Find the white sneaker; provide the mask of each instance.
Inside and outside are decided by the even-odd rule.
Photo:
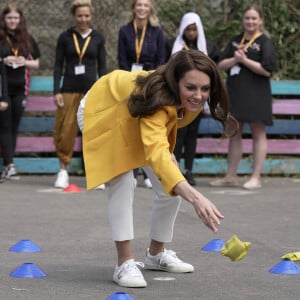
[[[154,256],[150,255],[149,250],[148,248],[146,252],[145,263],[145,267],[146,269],[155,270],[159,270],[168,272],[179,273],[185,273],[192,272],[194,271],[194,267],[190,264],[184,262],[177,257],[175,252],[171,250],[164,249],[164,251],[159,253],[158,254]]]
[[[101,184],[96,187],[95,186],[95,190],[105,190],[105,184]]]
[[[144,181],[144,186],[147,188],[152,189],[152,184],[149,178],[146,178]]]
[[[68,186],[69,184],[69,178],[67,170],[62,169],[58,172],[56,180],[54,184],[54,187],[57,188],[64,188]]]
[[[20,180],[18,179],[20,179],[20,175],[19,177],[18,175],[15,168],[14,164],[12,164],[6,167],[5,168],[2,173],[2,176],[0,176],[4,179]]]
[[[134,259],[129,259],[119,266],[116,266],[114,272],[113,277],[113,281],[117,283],[119,286],[126,287],[146,287],[147,283],[144,278],[143,275],[140,270],[137,266],[144,267],[144,263],[134,261]]]

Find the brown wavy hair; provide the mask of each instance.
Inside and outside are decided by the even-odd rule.
[[[186,72],[193,70],[198,70],[208,75],[210,79],[211,88],[210,97],[208,103],[212,117],[221,122],[224,128],[225,134],[231,136],[235,134],[238,128],[238,124],[229,112],[229,97],[223,80],[215,63],[206,55],[202,52],[197,50],[182,50],[173,55],[166,64],[159,67],[152,73],[147,76],[138,76],[136,80],[136,89],[130,96],[128,103],[128,107],[130,112],[133,117],[140,117],[152,115],[163,106],[180,106],[181,102],[179,94],[179,82],[184,76]]]
[[[26,57],[31,53],[32,49],[30,40],[30,36],[27,30],[26,21],[26,20],[23,13],[21,9],[18,5],[14,3],[10,3],[5,6],[1,13],[0,18],[0,43],[1,43],[6,40],[6,38],[8,34],[8,28],[6,27],[5,20],[5,16],[11,12],[17,12],[20,16],[20,21],[16,29],[13,34],[14,39],[13,40],[13,46],[18,49],[19,53],[19,55],[22,55]]]

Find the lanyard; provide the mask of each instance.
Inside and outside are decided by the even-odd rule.
[[[18,48],[14,48],[10,39],[9,36],[6,36],[6,39],[8,43],[11,48],[12,52],[13,52],[14,56],[18,56]]]
[[[186,42],[184,45],[184,49],[189,51],[191,49],[187,46]]]
[[[247,51],[247,49],[252,45],[254,41],[258,36],[259,34],[260,36],[260,32],[258,31],[257,31],[246,45],[243,49],[246,53]],[[240,47],[241,46],[244,44],[245,38],[245,34],[244,34],[242,39],[240,43]]]
[[[137,25],[135,20],[134,19],[133,26],[134,24],[135,38],[135,43],[136,57],[136,61],[138,64],[141,54],[142,47],[144,42],[146,29],[147,25],[144,25],[142,29],[142,34],[140,40],[138,38]]]
[[[81,65],[82,60],[87,49],[89,43],[91,39],[91,36],[88,37],[85,42],[81,51],[80,50],[78,41],[77,37],[75,33],[73,33],[73,37],[74,43],[76,50],[77,53],[79,57],[79,62]]]

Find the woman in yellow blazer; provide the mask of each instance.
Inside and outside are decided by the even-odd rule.
[[[108,202],[109,220],[118,255],[118,264],[115,269],[113,279],[119,286],[132,287],[145,287],[147,284],[138,266],[144,267],[144,263],[134,261],[130,242],[134,237],[133,228],[132,207],[134,191],[134,181],[132,169],[144,166],[156,193],[153,206],[150,231],[151,241],[146,253],[145,266],[150,269],[181,273],[193,272],[193,266],[180,260],[173,250],[165,250],[165,243],[172,240],[174,223],[179,207],[181,197],[191,203],[202,220],[212,231],[217,232],[216,228],[223,216],[214,205],[205,196],[189,185],[178,168],[176,160],[172,153],[175,145],[177,128],[189,124],[201,111],[205,102],[208,101],[212,116],[221,121],[225,129],[232,119],[228,112],[228,97],[216,65],[204,54],[198,51],[180,51],[170,59],[168,63],[151,72],[141,71],[131,72],[116,70],[98,80],[82,100],[78,112],[78,121],[83,137],[83,150],[88,190],[94,188],[100,184],[109,182]]]

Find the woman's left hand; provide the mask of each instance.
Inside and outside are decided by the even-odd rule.
[[[3,101],[0,101],[0,111],[5,111],[7,109],[8,105],[8,103]]]
[[[220,224],[220,220],[224,218],[224,217],[217,208],[214,204],[198,191],[189,185],[187,181],[181,181],[175,186],[174,191],[177,195],[179,195],[192,204],[198,216],[208,228],[210,228],[215,234],[218,230],[216,226]]]

